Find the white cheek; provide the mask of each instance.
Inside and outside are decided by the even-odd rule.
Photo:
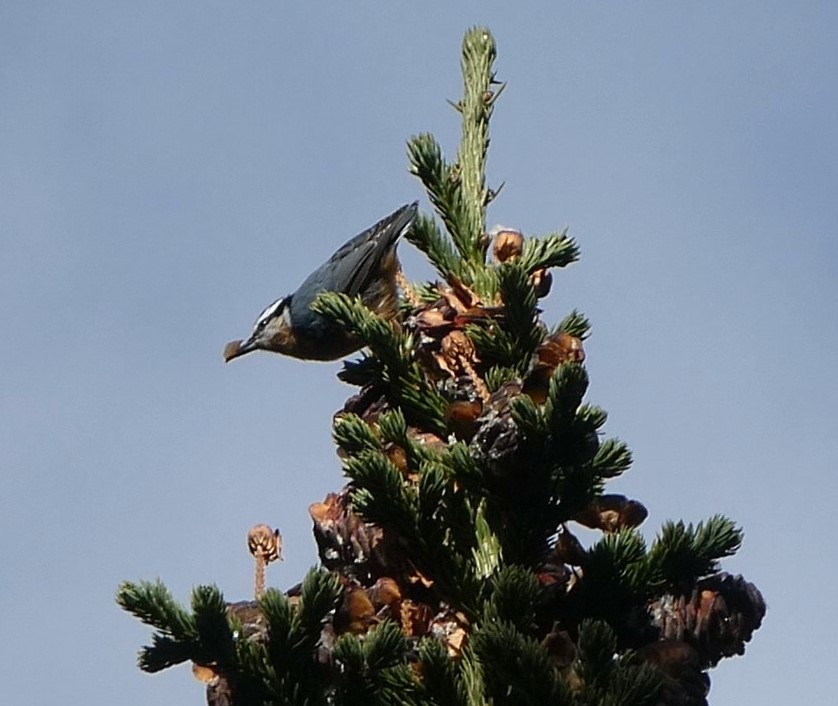
[[[285,307],[282,312],[281,317],[282,322],[284,327],[291,328],[291,322],[290,307]]]

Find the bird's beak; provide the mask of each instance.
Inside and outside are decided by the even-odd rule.
[[[223,353],[225,364],[236,358],[256,350],[256,347],[252,337],[244,341],[239,340],[232,341],[225,346]]]

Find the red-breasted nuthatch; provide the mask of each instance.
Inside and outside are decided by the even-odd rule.
[[[308,276],[294,293],[274,301],[258,317],[250,337],[243,341],[232,341],[223,349],[226,362],[255,350],[270,351],[302,359],[327,361],[339,359],[358,350],[363,344],[337,325],[311,309],[311,305],[321,292],[345,293],[351,297],[359,296],[367,307],[387,319],[393,319],[398,313],[398,296],[396,278],[399,267],[396,251],[397,240],[410,226],[416,216],[418,203],[414,202],[400,208],[346,243],[325,263]]]

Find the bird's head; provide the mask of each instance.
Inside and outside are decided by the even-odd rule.
[[[255,323],[251,335],[245,340],[232,341],[225,346],[224,353],[225,363],[256,350],[263,350],[281,353],[285,353],[293,347],[294,335],[290,310],[291,297],[287,296],[273,302],[260,314]]]

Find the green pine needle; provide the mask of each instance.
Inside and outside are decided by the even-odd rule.
[[[344,463],[345,473],[353,482],[357,489],[353,496],[353,506],[363,518],[375,524],[394,527],[406,537],[413,537],[416,533],[417,511],[415,499],[406,486],[402,474],[382,452],[363,452],[347,459]]]
[[[514,625],[523,632],[531,632],[535,626],[536,612],[542,601],[542,590],[536,577],[530,569],[512,565],[501,568],[492,579],[489,598],[484,611],[484,620],[489,619],[505,621]]]
[[[577,410],[580,406],[587,389],[589,381],[586,370],[582,365],[572,362],[566,362],[557,367],[552,376],[549,385],[548,398],[544,405],[545,413],[549,421],[551,429],[559,431],[567,427],[574,418]]]
[[[341,450],[348,454],[355,454],[365,451],[379,451],[383,449],[381,441],[376,434],[374,428],[355,414],[342,414],[335,422],[333,429],[333,437],[335,442]]]
[[[388,411],[380,416],[377,423],[384,441],[394,443],[403,447],[407,446],[409,441],[408,432],[408,426],[404,415],[399,409]]]
[[[459,668],[458,663],[449,658],[447,651],[441,640],[433,638],[423,638],[419,645],[419,652],[423,686],[425,694],[434,706],[469,706]]]
[[[461,262],[449,239],[442,234],[434,220],[421,213],[414,222],[411,228],[405,236],[408,241],[425,253],[440,275],[446,280],[450,274],[459,276],[462,271]],[[434,301],[439,295],[435,288],[426,292],[416,291],[424,301]],[[432,199],[438,210],[442,207]]]
[[[342,381],[348,384],[360,387],[370,385],[381,379],[383,372],[383,367],[380,360],[363,352],[358,360],[348,360],[344,361],[342,370],[338,371],[338,378]]]
[[[495,80],[493,65],[496,55],[495,40],[487,28],[475,27],[467,32],[463,41],[461,62],[464,84],[464,96],[460,106],[462,121],[462,137],[458,157],[461,173],[463,207],[465,212],[464,224],[469,235],[469,240],[461,244],[461,249],[467,261],[473,265],[482,265],[485,261],[486,244],[482,237],[486,229],[486,205],[490,199],[485,183],[485,172],[489,140],[489,123],[499,91],[493,91]]]
[[[413,356],[413,343],[410,337],[395,329],[392,324],[371,311],[358,299],[351,299],[345,295],[332,292],[320,294],[313,306],[314,310],[332,320],[355,335],[369,346],[375,356],[381,363],[381,381],[394,401],[401,406],[405,413],[421,426],[441,432],[445,429],[444,414],[447,404],[445,400],[427,378]]]
[[[645,589],[646,569],[646,548],[645,541],[640,533],[635,530],[624,529],[616,533],[605,535],[589,549],[585,567],[585,581],[588,588],[598,596],[604,597],[610,593],[614,599],[619,595],[625,597],[632,594],[642,593]]]
[[[597,476],[604,479],[615,478],[629,469],[633,461],[632,454],[627,445],[617,438],[611,438],[603,441],[599,447],[593,461],[594,470]]]
[[[312,648],[320,638],[324,621],[329,613],[335,609],[340,597],[341,589],[338,577],[332,573],[321,569],[311,568],[302,583],[300,602],[296,614],[296,622],[301,630],[308,635]]]
[[[519,375],[518,371],[511,367],[494,365],[485,373],[485,382],[490,392],[494,392],[501,388],[506,383],[519,379]]]
[[[658,537],[650,549],[648,560],[650,568],[658,576],[661,587],[676,587],[715,573],[719,570],[719,560],[735,553],[741,545],[743,537],[742,530],[734,525],[732,521],[720,515],[716,515],[694,527],[691,523],[686,526],[683,521],[665,523]]]
[[[275,648],[282,643],[287,643],[292,627],[295,615],[289,599],[285,594],[274,588],[268,588],[260,601],[260,605],[267,621],[269,634],[271,638],[271,646]]]
[[[575,309],[563,319],[556,328],[556,332],[564,332],[572,336],[579,338],[583,340],[587,338],[590,332],[591,326],[589,320],[581,313]]]
[[[432,220],[423,216],[418,218],[408,237],[429,256],[434,264],[444,275],[460,269],[458,263],[461,257],[468,261],[469,244],[473,237],[469,229],[470,225],[464,208],[459,171],[445,161],[440,145],[432,135],[425,133],[413,137],[407,142],[411,173],[418,177],[425,187],[431,202],[447,229],[459,253],[459,258],[438,230]]]
[[[595,405],[587,404],[582,404],[577,411],[577,418],[587,423],[591,426],[598,430],[606,423],[608,415],[604,409]]]
[[[472,633],[471,648],[481,663],[488,693],[494,698],[494,703],[551,704],[570,704],[566,690],[558,675],[544,646],[534,639],[522,633],[512,624],[503,621],[480,626],[479,630]]]
[[[524,242],[523,250],[518,261],[521,266],[528,275],[540,269],[556,267],[561,268],[579,260],[579,247],[574,239],[568,237],[566,228],[564,231],[537,238],[527,238]]]
[[[195,624],[190,614],[174,600],[171,593],[159,579],[154,582],[142,581],[135,583],[125,581],[118,590],[116,600],[121,607],[134,615],[144,623],[176,639],[185,640],[194,638],[196,634]]]
[[[501,543],[486,518],[486,507],[485,502],[480,502],[474,515],[475,545],[472,549],[472,554],[474,562],[474,572],[479,580],[484,580],[490,578],[497,572],[503,561],[503,553]]]
[[[155,673],[189,660],[196,654],[197,644],[192,641],[181,641],[155,633],[152,637],[152,645],[144,647],[140,650],[137,662],[140,669],[148,673]]]
[[[332,658],[338,662],[343,664],[347,671],[361,672],[363,670],[365,654],[363,644],[357,636],[351,633],[344,633],[335,642],[332,652]]]
[[[233,634],[227,616],[227,607],[222,594],[216,586],[198,586],[193,589],[192,596],[192,606],[197,637],[199,643],[206,660],[218,663],[223,666],[227,666],[233,658],[234,651]]]
[[[586,686],[605,688],[615,667],[615,654],[617,650],[617,638],[612,630],[605,621],[588,619],[583,622],[580,628],[576,648],[575,670]]]
[[[364,641],[364,656],[368,668],[374,670],[386,668],[398,664],[403,658],[407,648],[406,638],[399,624],[391,620],[384,620],[367,634]]]
[[[545,339],[546,331],[540,324],[537,306],[537,298],[532,284],[524,268],[517,261],[509,264],[505,264],[498,268],[498,276],[500,293],[505,305],[503,326],[512,336],[519,361],[515,367],[523,372],[528,366],[532,355],[537,347]]]

